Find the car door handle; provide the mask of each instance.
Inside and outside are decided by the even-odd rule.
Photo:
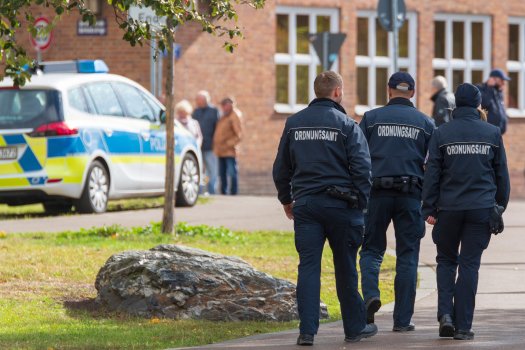
[[[144,141],[149,141],[149,140],[151,136],[152,135],[148,132],[141,132],[141,135]]]
[[[105,130],[104,128],[104,133],[105,133],[107,137],[111,137],[113,134],[113,130],[112,130],[108,128],[106,128]]]

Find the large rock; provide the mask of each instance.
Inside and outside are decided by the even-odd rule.
[[[285,280],[278,279],[256,270],[241,259],[211,253],[197,249],[174,245],[160,245],[148,251],[128,251],[113,255],[99,271],[95,285],[98,292],[97,302],[111,310],[146,317],[163,317],[181,319],[199,319],[232,321],[255,320],[290,321],[298,318],[295,290],[295,285]],[[322,318],[328,317],[325,304],[320,304]]]

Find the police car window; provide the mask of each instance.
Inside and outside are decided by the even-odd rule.
[[[163,110],[161,106],[150,97],[146,95],[144,95],[148,103],[154,112],[154,115],[158,117],[160,117],[161,113]]]
[[[83,93],[81,88],[77,87],[72,89],[68,91],[68,99],[69,105],[75,109],[88,113],[90,112]]]
[[[60,93],[55,90],[34,90],[0,89],[0,129],[34,128],[50,122],[59,121],[62,114]]]
[[[99,115],[118,116],[122,116],[124,115],[123,111],[116,94],[112,87],[110,83],[96,83],[92,84],[89,84],[86,86],[87,90],[91,96],[92,100]]]
[[[156,120],[152,110],[146,101],[143,97],[141,92],[133,86],[123,83],[115,83],[114,86],[119,94],[121,100],[125,107],[127,116],[151,121],[155,121]]]

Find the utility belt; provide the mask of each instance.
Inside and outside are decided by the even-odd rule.
[[[348,202],[351,209],[359,209],[359,198],[357,190],[339,186],[333,185],[326,188],[326,193],[330,196]]]
[[[411,193],[419,189],[421,189],[422,185],[421,181],[418,177],[410,176],[400,176],[396,177],[386,177],[374,178],[372,184],[373,189],[383,190],[393,190],[398,191],[402,193]]]

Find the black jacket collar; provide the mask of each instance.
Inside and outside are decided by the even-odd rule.
[[[442,88],[433,95],[432,94],[431,99],[434,103],[436,101],[438,97],[446,91],[445,88]]]
[[[471,107],[458,107],[453,110],[452,117],[452,119],[462,119],[460,118],[476,119],[476,120],[480,119],[480,115],[479,111],[475,108]]]
[[[414,107],[413,103],[410,100],[406,98],[401,97],[398,97],[390,99],[387,105],[404,105],[412,107]]]
[[[334,108],[338,110],[346,115],[347,114],[344,108],[338,103],[328,98],[317,98],[310,102],[309,106],[320,104],[319,105],[329,106]]]

